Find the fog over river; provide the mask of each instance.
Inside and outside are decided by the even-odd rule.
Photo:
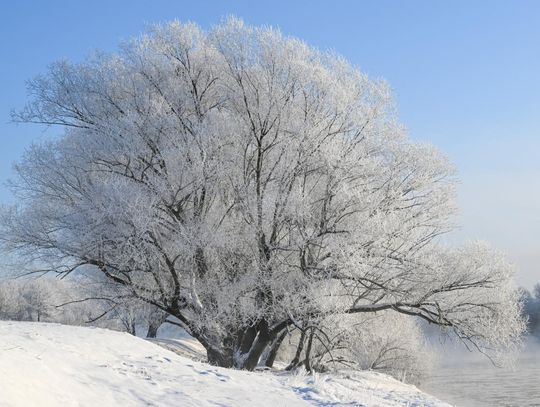
[[[418,387],[442,400],[459,407],[525,407],[540,406],[540,343],[536,340],[529,340],[519,356],[514,368],[495,368],[488,359],[477,353],[464,352],[449,348],[439,360],[437,366],[426,380],[422,383]]]

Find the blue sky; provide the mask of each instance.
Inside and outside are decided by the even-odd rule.
[[[393,88],[402,120],[414,139],[432,143],[440,147],[457,166],[460,178],[459,197],[462,213],[460,220],[462,228],[451,237],[455,241],[474,237],[489,240],[506,252],[518,267],[518,283],[529,287],[540,278],[540,26],[540,1],[384,1],[216,1],[111,1],[20,1],[3,1],[0,6],[0,181],[3,185],[11,175],[11,167],[29,144],[48,138],[61,130],[29,125],[19,126],[9,123],[9,110],[22,107],[26,99],[25,81],[45,71],[49,63],[62,58],[77,61],[96,49],[114,51],[120,42],[140,33],[150,24],[174,19],[195,21],[205,28],[217,23],[223,15],[233,14],[242,18],[248,23],[272,25],[319,48],[335,50],[373,77],[386,79]],[[0,203],[12,203],[13,199],[5,186],[0,185]]]

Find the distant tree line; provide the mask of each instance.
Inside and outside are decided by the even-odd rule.
[[[166,322],[167,314],[156,307],[126,295],[119,287],[101,282],[96,282],[65,280],[45,278],[24,278],[0,280],[0,320],[6,320],[60,323],[70,325],[95,326],[127,332],[136,335],[155,338],[159,327]]]
[[[540,283],[537,283],[531,292],[526,289],[522,288],[522,294],[523,312],[528,321],[528,332],[533,335],[540,338]]]

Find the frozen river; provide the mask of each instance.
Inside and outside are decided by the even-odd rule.
[[[449,352],[440,360],[439,367],[432,373],[430,378],[425,381],[418,387],[442,400],[459,407],[540,407],[540,343],[530,343],[520,355],[514,369],[496,368],[486,358],[476,354],[464,354],[460,352]]]

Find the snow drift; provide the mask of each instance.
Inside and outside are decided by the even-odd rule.
[[[53,324],[0,321],[0,407],[63,406],[213,406],[292,406],[378,406],[385,407],[406,406],[443,407],[447,405],[413,387],[399,382],[385,375],[369,372],[352,372],[348,375],[295,375],[267,372],[255,373],[219,368],[191,360],[155,344],[128,334],[96,328],[86,328]]]

